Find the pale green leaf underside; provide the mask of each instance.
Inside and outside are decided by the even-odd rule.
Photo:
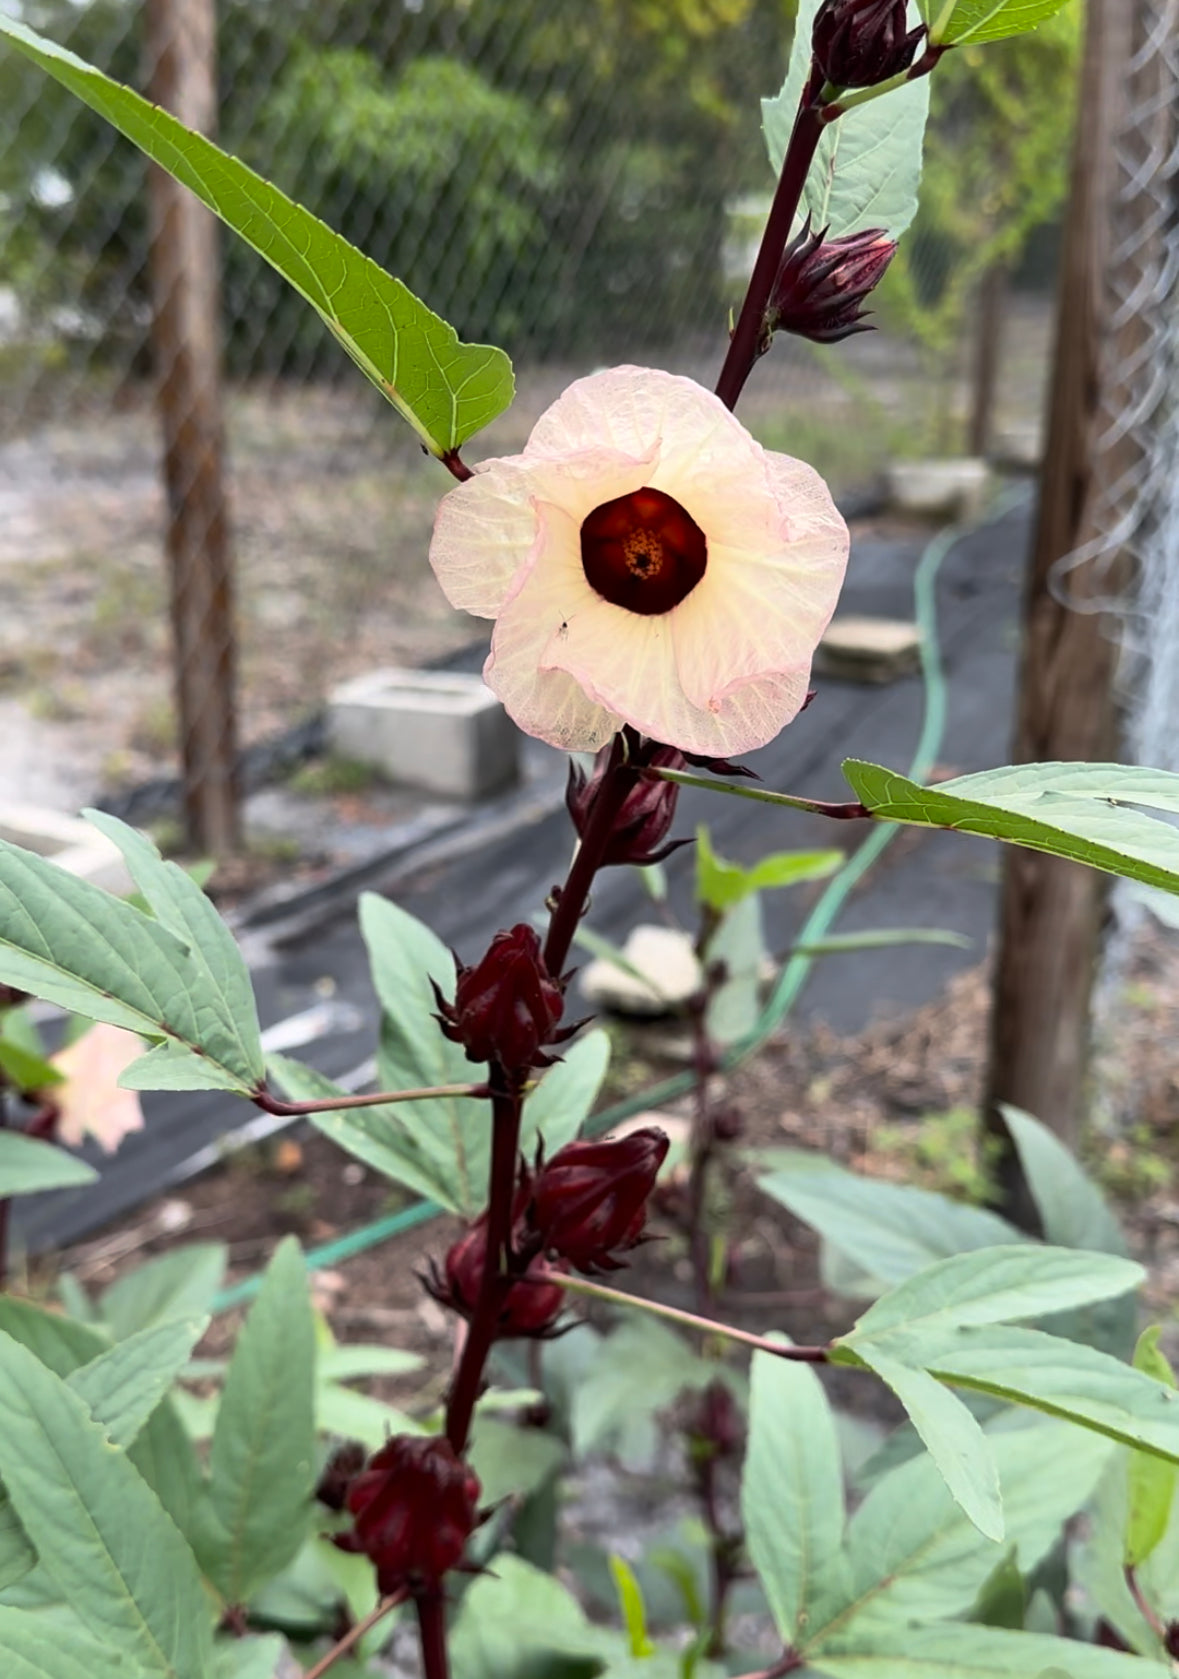
[[[932,24],[931,37],[937,44],[962,45],[1003,39],[1031,31],[1062,10],[1069,0],[959,0],[951,7],[942,0],[927,0],[928,14]]]
[[[214,1088],[249,1093],[259,1085],[260,1069],[248,1024],[239,1021],[218,988],[203,983],[203,966],[193,958],[190,946],[153,917],[32,853],[0,840],[0,980],[88,1018],[167,1040],[176,1065],[169,1088]]]
[[[1164,1679],[1169,1670],[1163,1664],[1043,1634],[1020,1633],[975,1625],[947,1625],[921,1628],[873,1629],[867,1649],[849,1647],[808,1653],[808,1672],[831,1679]]]
[[[511,364],[501,349],[462,343],[449,325],[436,316],[399,281],[252,170],[141,97],[13,19],[0,14],[0,35],[109,121],[146,154],[188,188],[260,254],[312,305],[356,364],[410,424],[430,450],[439,456],[459,445],[510,405],[514,392]]]
[[[843,766],[849,785],[874,818],[898,823],[950,829],[985,836],[1081,862],[1101,870],[1175,892],[1179,890],[1179,828],[1146,814],[1151,809],[1171,816],[1179,812],[1179,774],[1119,764],[1048,763],[1006,767],[952,779],[929,789],[881,766],[848,759]]]
[[[56,1626],[49,1637],[43,1618],[36,1613],[0,1606],[0,1649],[4,1662],[4,1679],[140,1679],[142,1670],[123,1660],[112,1649]]]
[[[95,1180],[97,1173],[85,1162],[41,1140],[15,1132],[0,1132],[0,1199],[85,1184]]]
[[[924,78],[854,109],[826,128],[806,183],[803,205],[816,229],[828,228],[832,238],[871,228],[883,228],[897,239],[914,220],[922,165],[923,141],[929,106],[929,78]],[[787,79],[778,97],[762,101],[763,128],[773,169],[780,171],[810,66],[810,44],[814,18],[821,0],[800,0]]]

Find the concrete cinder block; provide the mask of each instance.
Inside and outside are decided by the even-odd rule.
[[[120,851],[106,836],[86,821],[38,806],[1,803],[0,808],[0,838],[46,858],[74,875],[120,896],[128,895],[134,887]]]
[[[478,676],[466,674],[387,668],[356,677],[332,691],[328,705],[328,736],[334,752],[381,769],[392,781],[455,798],[476,799],[503,789],[518,778],[519,734],[503,708]]]
[[[989,482],[990,472],[987,462],[980,457],[892,462],[887,468],[887,484],[890,503],[895,510],[927,517],[969,518],[981,511]]]
[[[835,617],[824,634],[815,655],[815,668],[819,673],[842,680],[882,684],[910,674],[920,667],[920,633],[915,622],[879,618],[848,616]]]

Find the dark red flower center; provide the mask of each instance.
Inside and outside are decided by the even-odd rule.
[[[581,548],[584,573],[593,590],[609,602],[641,615],[659,615],[671,610],[687,597],[704,575],[707,563],[707,546],[704,533],[681,504],[663,492],[647,486],[593,508],[581,526]]]

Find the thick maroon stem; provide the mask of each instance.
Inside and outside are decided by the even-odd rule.
[[[747,291],[716,387],[716,393],[730,410],[734,409],[762,346],[767,311],[807,178],[824,126],[817,101],[822,79],[814,70],[804,93],[784,159],[781,174]]]
[[[707,1180],[716,1142],[716,1132],[709,1085],[716,1066],[715,1052],[708,1033],[707,1008],[714,986],[710,981],[694,1001],[691,1011],[693,1034],[693,1068],[696,1079],[696,1102],[689,1147],[690,1160],[687,1193],[687,1224],[695,1287],[696,1311],[710,1317],[715,1305],[712,1283],[712,1256],[706,1220]],[[696,953],[702,956],[705,939],[703,934]]]
[[[448,1679],[449,1667],[446,1638],[445,1603],[441,1589],[436,1587],[419,1595],[415,1600],[422,1654],[423,1679]]]
[[[491,1073],[493,1135],[488,1204],[487,1248],[480,1291],[446,1407],[446,1435],[457,1456],[463,1454],[467,1444],[473,1412],[480,1392],[486,1360],[495,1337],[511,1279],[508,1274],[508,1256],[516,1178],[522,1107],[522,1096],[518,1085],[493,1065]]]
[[[558,977],[564,968],[578,925],[587,905],[590,888],[613,833],[619,813],[627,795],[638,781],[642,769],[627,758],[612,764],[604,778],[579,847],[553,911],[543,953],[546,967],[551,975]],[[632,749],[638,745],[628,730],[626,738]]]

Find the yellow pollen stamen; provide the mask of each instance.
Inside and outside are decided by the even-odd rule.
[[[663,569],[665,554],[663,542],[655,533],[646,528],[640,528],[630,533],[624,540],[623,547],[627,566],[632,574],[642,579],[647,579],[657,576]]]

